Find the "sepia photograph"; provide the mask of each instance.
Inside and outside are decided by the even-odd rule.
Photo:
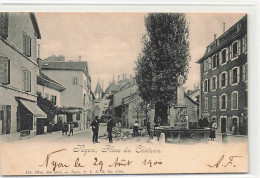
[[[147,12],[143,13],[127,12],[0,12],[0,140],[1,174],[5,176],[16,175],[30,176],[51,175],[156,174],[206,173],[248,173],[248,62],[247,13],[209,13]]]

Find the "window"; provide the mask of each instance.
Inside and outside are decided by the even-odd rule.
[[[0,57],[0,83],[5,84],[10,84],[10,60],[8,58],[1,56]]]
[[[232,59],[236,59],[240,54],[240,40],[235,40],[237,41],[233,42],[231,46],[232,46],[231,53]]]
[[[0,36],[5,39],[8,37],[8,19],[9,13],[5,12],[0,12]]]
[[[23,52],[26,56],[30,57],[31,55],[31,40],[30,36],[29,36],[25,33],[23,31]]]
[[[57,97],[55,95],[51,95],[51,100],[54,105],[56,105],[56,103]]]
[[[207,112],[208,110],[208,98],[204,98],[204,111]]]
[[[237,110],[238,108],[238,93],[239,92],[235,91],[233,93],[232,91],[231,98],[231,109],[233,110]]]
[[[233,42],[232,49],[233,47],[232,56],[233,58],[237,56],[238,54],[238,44],[236,41],[234,44]]]
[[[219,101],[220,105],[220,110],[226,110],[227,108],[227,95],[226,94],[222,94],[220,97],[220,103]]]
[[[212,110],[215,111],[216,111],[217,105],[217,100],[216,96],[213,96],[212,99]]]
[[[203,82],[204,86],[204,92],[208,92],[209,90],[209,80],[208,79],[204,80],[204,84]]]
[[[223,65],[227,62],[228,58],[227,54],[228,56],[227,49],[228,48],[226,48],[222,50],[220,56],[220,64]]]
[[[230,83],[231,85],[236,84],[238,84],[240,80],[239,81],[240,77],[240,68],[239,67],[235,67],[231,70],[230,71]]]
[[[219,77],[219,84],[220,88],[223,88],[227,86],[228,84],[227,85],[228,80],[227,79],[228,75],[227,77],[227,72],[222,72]]]
[[[218,77],[214,76],[213,75],[211,84],[212,86],[211,88],[213,91],[217,89],[217,78]]]
[[[247,81],[248,79],[248,64],[247,63],[243,65],[242,66],[242,79],[243,81]]]
[[[73,83],[74,85],[78,85],[78,78],[76,77],[73,78]]]
[[[246,34],[243,38],[242,36],[242,53],[246,53],[247,51],[247,37]]]
[[[27,70],[23,70],[22,73],[22,84],[23,82],[22,90],[25,91],[30,92],[31,90],[31,72]]]
[[[49,94],[47,93],[45,93],[45,97],[48,101],[49,99]]]
[[[212,58],[212,69],[215,69],[217,66],[217,55],[214,55]]]
[[[204,72],[205,74],[208,70],[208,65],[209,67],[208,63],[208,59],[207,59],[205,60],[204,61]]]

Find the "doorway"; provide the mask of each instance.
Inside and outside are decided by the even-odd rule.
[[[221,133],[226,133],[226,118],[222,117],[221,120]]]

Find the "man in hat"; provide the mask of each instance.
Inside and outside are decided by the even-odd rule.
[[[99,123],[98,118],[96,115],[95,118],[91,124],[93,133],[93,135],[92,139],[93,143],[100,143],[98,141],[98,137]]]

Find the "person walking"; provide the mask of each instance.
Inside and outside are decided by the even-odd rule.
[[[93,135],[92,139],[93,143],[101,143],[99,142],[98,141],[98,135],[99,125],[98,118],[96,115],[95,118],[92,122],[91,124],[93,133]]]
[[[68,129],[68,125],[65,121],[65,123],[63,123],[62,130],[62,135],[64,135],[64,132],[67,136]]]
[[[209,137],[211,140],[212,141],[214,141],[215,137],[216,139],[216,135],[217,123],[215,122],[213,122],[211,126],[211,129]]]
[[[138,131],[139,125],[138,121],[135,121],[133,128],[133,131],[134,137],[137,136],[138,136]]]
[[[149,120],[146,125],[148,135],[150,136],[150,134],[151,126]]]
[[[74,125],[72,121],[70,124],[70,131],[68,136],[70,136],[71,133],[73,137],[73,133]]]
[[[107,131],[108,133],[109,143],[113,143],[112,134],[113,125],[114,125],[113,121],[111,116],[109,116],[109,119],[107,123]]]

